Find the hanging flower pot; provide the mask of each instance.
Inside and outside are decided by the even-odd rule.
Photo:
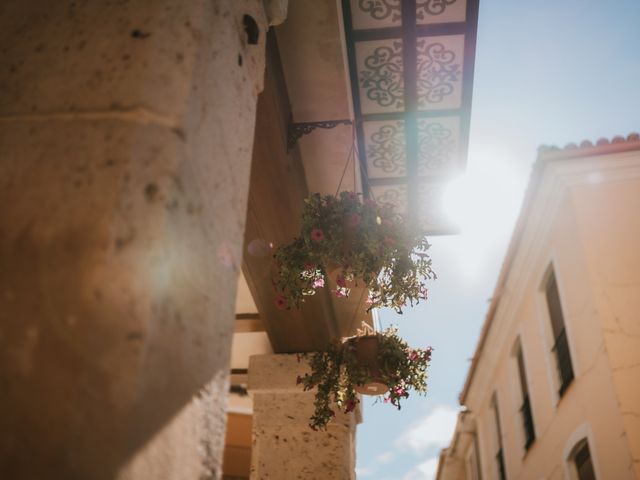
[[[303,213],[301,234],[289,244],[279,247],[274,256],[273,284],[277,292],[276,303],[279,308],[300,307],[306,296],[315,294],[316,289],[328,286],[327,275],[335,282],[336,286],[331,292],[338,297],[347,297],[356,282],[369,289],[368,309],[390,307],[401,313],[405,304],[413,304],[427,298],[426,280],[435,277],[427,251],[429,245],[422,230],[414,225],[406,225],[389,205],[380,205],[371,200],[362,201],[359,195],[352,192],[342,192],[338,197],[315,194],[306,199]]]
[[[396,328],[390,328],[381,333],[359,337],[354,337],[343,343],[339,342],[333,344],[325,351],[313,353],[308,356],[311,372],[303,377],[298,377],[298,383],[303,385],[304,391],[316,388],[315,411],[310,421],[310,426],[315,430],[324,428],[335,414],[335,407],[347,413],[353,411],[359,401],[358,393],[369,395],[384,395],[384,403],[390,403],[399,409],[401,400],[408,398],[411,388],[421,394],[426,394],[427,369],[431,356],[431,348],[423,349],[413,349],[398,335]]]
[[[362,385],[355,385],[355,391],[363,395],[382,395],[387,392],[388,388],[384,381],[381,372],[381,366],[378,358],[379,350],[379,339],[377,335],[366,335],[368,336],[354,337],[346,341],[345,347],[351,349],[357,361],[358,365],[367,370],[370,381]]]

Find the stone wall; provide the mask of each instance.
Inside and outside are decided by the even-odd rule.
[[[250,358],[248,387],[253,399],[253,419],[251,480],[281,479],[310,480],[355,480],[355,436],[357,424],[361,422],[360,406],[348,414],[340,412],[336,405],[336,415],[327,425],[325,430],[313,431],[309,425],[310,419],[314,412],[315,390],[305,391],[296,381],[297,377],[309,372],[307,361],[294,355],[282,354],[278,355],[255,355]]]
[[[263,2],[256,0],[113,1],[109,2],[9,0],[0,5],[0,319],[0,478],[105,479],[219,478],[224,429],[224,414],[236,283],[241,257],[257,95],[262,87],[267,22]]]

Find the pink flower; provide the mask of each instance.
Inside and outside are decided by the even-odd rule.
[[[360,224],[361,220],[361,216],[357,213],[352,213],[349,219],[349,223],[348,221],[349,226],[353,227],[357,227]]]
[[[356,200],[358,197],[357,193],[353,192],[348,192],[348,195],[349,199],[354,200]]]
[[[348,297],[348,294],[349,290],[345,288],[338,288],[335,290],[333,290],[333,292],[336,296],[337,297],[341,298],[346,297]]]
[[[374,303],[374,299],[370,296],[369,295],[366,301],[366,305],[372,305]]]
[[[319,277],[314,280],[313,285],[312,283],[313,288],[321,288],[325,286],[325,281],[323,277]]]
[[[323,241],[325,237],[323,231],[320,229],[314,228],[311,232],[311,237],[313,241],[319,242]]]
[[[412,351],[409,355],[409,360],[413,361],[417,359],[418,357],[418,355],[416,351]]]
[[[357,403],[357,401],[353,399],[349,399],[346,403],[345,408],[345,413],[348,413],[354,411]]]
[[[283,310],[287,308],[288,304],[286,297],[282,294],[278,294],[275,299],[274,302],[277,308],[281,310]]]
[[[342,274],[338,274],[336,278],[336,283],[339,287],[344,288],[346,288],[346,281],[343,275]]]

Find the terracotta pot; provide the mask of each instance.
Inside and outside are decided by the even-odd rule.
[[[353,347],[353,351],[359,364],[367,368],[373,381],[369,383],[355,387],[356,392],[365,395],[382,395],[388,391],[388,387],[382,382],[378,360],[378,337],[375,335],[368,335],[370,336],[354,337],[346,342]]]

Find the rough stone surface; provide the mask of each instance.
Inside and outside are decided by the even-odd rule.
[[[0,9],[0,243],[0,478],[15,479],[219,479],[236,280],[241,258],[257,93],[262,89],[266,19],[262,1],[182,1],[61,2],[9,0]],[[243,24],[244,15],[252,15],[259,28],[258,44],[249,45]]]
[[[297,376],[305,373],[309,369],[304,361],[298,361],[296,355],[262,355],[251,357],[249,369],[249,388],[254,404],[251,480],[277,479],[324,480],[329,478],[337,480],[355,480],[355,435],[356,425],[359,421],[359,413],[338,414],[325,431],[313,431],[309,426],[309,419],[313,412],[314,392],[304,392],[296,382]]]

